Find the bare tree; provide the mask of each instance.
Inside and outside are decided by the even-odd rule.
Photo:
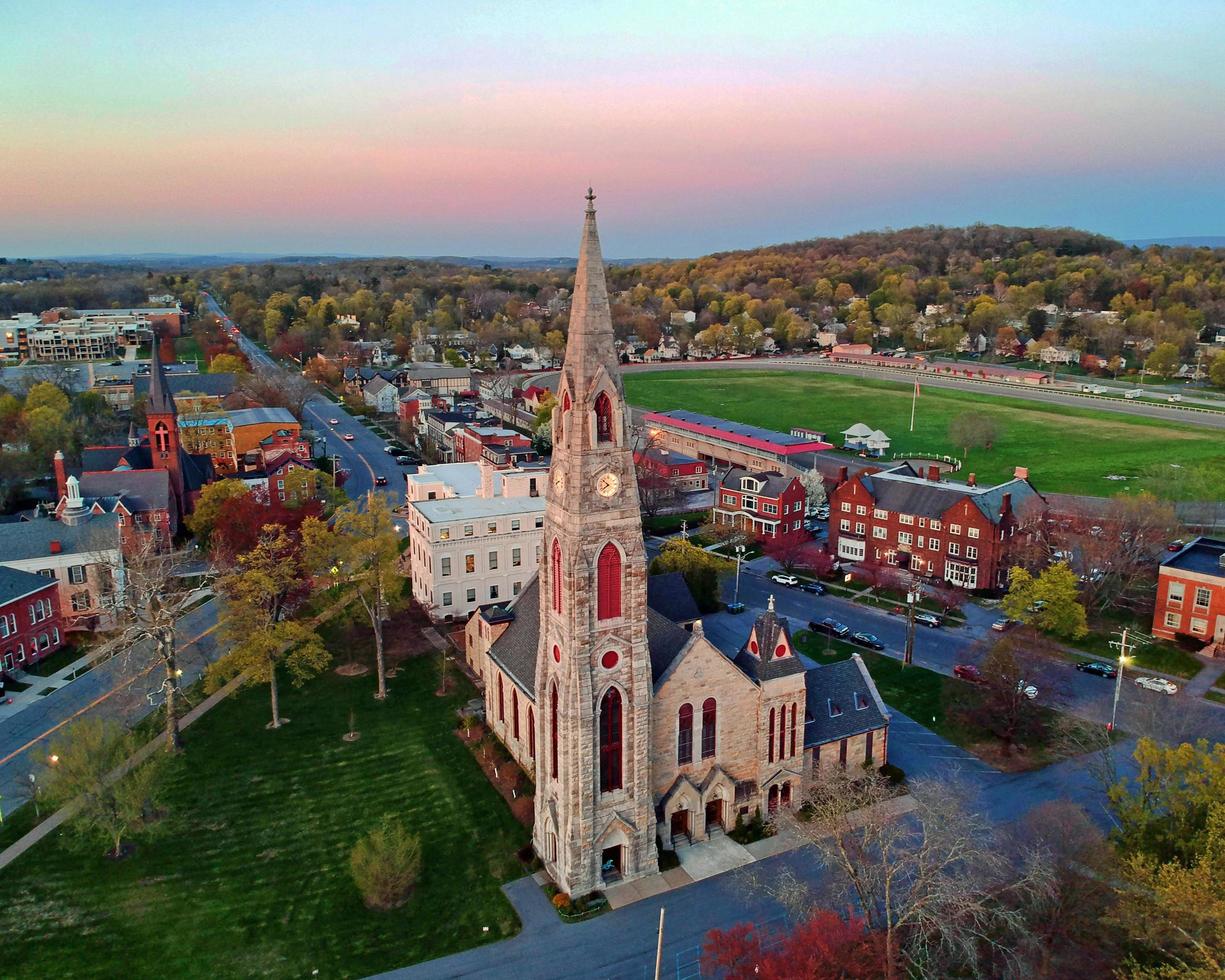
[[[1024,909],[1051,888],[1051,871],[1035,852],[1012,856],[1000,847],[995,829],[983,815],[973,811],[963,785],[950,780],[915,781],[908,802],[885,779],[873,773],[832,770],[815,782],[804,804],[804,819],[787,818],[790,826],[834,873],[823,888],[835,894],[815,894],[792,873],[783,873],[765,887],[796,913],[837,904],[861,909],[870,927],[885,933],[882,975],[891,978],[906,976],[974,975],[984,956],[1007,961],[1027,929]]]
[[[1049,715],[1041,709],[1063,701],[1065,689],[1051,665],[1058,655],[1051,647],[1051,642],[1036,630],[1019,628],[992,642],[990,638],[982,644],[987,649],[980,663],[981,682],[977,694],[959,709],[970,722],[993,733],[1001,741],[1004,752],[1011,752],[1015,746],[1045,739]]]
[[[176,636],[178,620],[191,602],[198,597],[213,573],[195,552],[187,551],[167,551],[159,547],[161,538],[153,533],[133,537],[121,564],[110,569],[114,587],[108,602],[117,616],[118,633],[107,645],[108,655],[125,658],[129,663],[134,677],[160,673],[160,685],[150,693],[150,701],[160,693],[165,711],[165,748],[170,753],[181,749],[180,724],[182,667]]]
[[[287,408],[299,421],[304,421],[305,405],[318,394],[318,390],[312,382],[302,375],[277,369],[250,373],[240,379],[239,392],[262,406]]]
[[[640,505],[644,516],[651,518],[676,505],[681,497],[675,482],[666,471],[666,450],[662,443],[662,434],[645,426],[634,426],[631,435],[631,443],[639,492]]]

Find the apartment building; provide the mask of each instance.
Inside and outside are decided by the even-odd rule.
[[[1212,655],[1225,656],[1225,541],[1201,536],[1165,558],[1159,569],[1156,600],[1152,630],[1154,635],[1167,639],[1182,635],[1201,641],[1208,646],[1203,652]]]

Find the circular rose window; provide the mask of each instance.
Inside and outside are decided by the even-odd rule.
[[[606,669],[612,669],[616,667],[619,662],[619,654],[615,651],[611,650],[604,653],[601,659],[601,665]]]
[[[553,657],[555,661],[559,663],[561,659],[561,653],[559,647],[555,645],[553,648]]]

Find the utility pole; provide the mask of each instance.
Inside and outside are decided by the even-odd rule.
[[[918,584],[912,581],[907,593],[907,623],[906,640],[903,659],[903,667],[913,664],[913,651],[916,626],[915,622],[916,604],[920,597]]]
[[[1127,661],[1128,643],[1128,627],[1122,630],[1119,642],[1110,644],[1119,648],[1118,664],[1116,678],[1116,683],[1113,697],[1111,719],[1107,730],[1112,733],[1115,727],[1124,671],[1124,667]]]
[[[654,976],[656,980],[660,980],[661,970],[663,935],[665,912],[665,907],[661,906],[660,911],[660,917],[658,930],[657,947],[657,951]]]
[[[739,604],[738,595],[741,566],[743,555],[746,550],[746,546],[742,545],[735,546],[736,558],[736,572],[734,598],[734,603],[738,609]]]

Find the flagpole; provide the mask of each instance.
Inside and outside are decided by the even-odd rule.
[[[915,411],[917,403],[918,389],[918,382],[916,381],[913,393],[912,394],[912,410],[910,422],[910,432],[914,432],[915,416]]]

